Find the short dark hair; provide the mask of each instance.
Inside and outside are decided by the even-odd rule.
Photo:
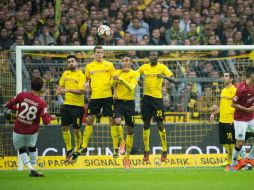
[[[77,57],[74,55],[68,55],[66,59],[69,60],[67,59],[74,58],[77,62]]]
[[[102,46],[95,46],[94,48],[94,52],[98,49],[102,49],[103,50]]]
[[[249,78],[253,73],[254,75],[254,67],[250,66],[248,68],[247,66],[246,73],[246,77]]]
[[[40,77],[36,77],[32,79],[31,84],[31,88],[33,91],[37,91],[38,92],[43,88],[44,82],[42,78]]]
[[[230,78],[234,79],[235,76],[233,72],[231,71],[226,71],[223,73],[228,73]]]
[[[224,74],[227,73],[229,74],[229,78],[232,79],[233,79],[232,82],[233,84],[235,81],[235,77],[234,79],[235,76],[233,72],[231,71],[225,71]]]

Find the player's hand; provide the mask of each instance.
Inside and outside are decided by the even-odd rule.
[[[113,96],[113,99],[117,99],[118,97],[115,93]]]
[[[214,114],[212,113],[210,117],[210,122],[214,122]]]
[[[65,94],[69,91],[66,89],[62,89],[60,92],[60,94]]]
[[[89,82],[86,82],[84,85],[85,89],[90,89],[90,85]]]
[[[114,81],[115,80],[119,80],[119,76],[117,75],[116,75],[112,77]]]
[[[55,120],[57,118],[56,115],[51,115],[51,120]]]
[[[165,76],[162,74],[157,74],[157,78],[163,78]]]
[[[58,95],[63,94],[64,88],[62,87],[58,87],[56,90],[56,94]]]
[[[254,106],[252,106],[248,108],[249,112],[254,112]]]

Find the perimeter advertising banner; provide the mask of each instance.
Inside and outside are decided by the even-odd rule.
[[[173,124],[164,124],[167,132],[168,152],[170,154],[218,154],[225,153],[222,147],[219,143],[218,127],[216,124],[204,123],[178,123]],[[40,128],[37,144],[39,156],[65,156],[66,152],[65,145],[62,134],[62,129],[60,125],[54,125]],[[93,127],[93,133],[88,145],[88,155],[101,156],[109,156],[113,154],[112,139],[109,126],[102,124],[95,124]],[[0,132],[2,139],[0,137],[0,155],[9,156],[16,156],[17,152],[14,148],[12,140],[12,127],[0,127]],[[139,155],[143,154],[143,125],[136,124],[134,128],[134,139],[133,148],[131,154],[134,155]],[[150,140],[150,153],[153,155],[160,154],[161,150],[161,143],[157,126],[153,124],[151,127]],[[74,147],[74,137],[72,128],[71,127],[72,139],[72,144]],[[82,131],[84,130],[84,126],[82,126]]]
[[[149,163],[142,161],[143,155],[135,155],[130,157],[131,161],[131,168],[165,168],[188,167],[219,167],[222,163],[226,161],[226,155],[222,154],[192,154],[186,155],[181,154],[177,155],[169,155],[164,164],[160,160],[160,155],[150,155],[150,161]],[[77,162],[73,164],[64,162],[65,157],[61,156],[40,156],[37,161],[37,169],[87,169],[110,168],[124,168],[123,161],[123,156],[118,157],[120,158],[115,159],[111,156],[80,156]],[[0,160],[0,170],[17,170],[17,157],[2,157]]]

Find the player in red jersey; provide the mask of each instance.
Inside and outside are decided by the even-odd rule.
[[[32,92],[22,92],[8,102],[6,103],[6,107],[13,110],[17,110],[17,114],[16,119],[14,126],[13,137],[13,141],[15,149],[19,151],[19,154],[23,162],[28,168],[30,172],[30,177],[40,177],[45,176],[34,169],[36,162],[38,153],[37,151],[36,144],[37,140],[40,121],[40,117],[42,117],[43,123],[46,125],[50,123],[50,121],[56,119],[55,115],[49,115],[47,112],[47,105],[44,100],[41,99],[39,95],[42,89],[44,83],[42,78],[38,77],[31,80],[31,86]],[[27,152],[27,147],[29,151],[30,161]]]
[[[237,163],[237,158],[240,151],[246,139],[246,132],[249,132],[254,133],[254,67],[248,67],[246,71],[246,80],[241,83],[238,85],[236,93],[233,99],[232,107],[234,107],[235,108],[234,119],[235,135],[236,143],[234,150],[233,149],[232,160],[231,169],[234,170],[240,170],[246,163],[246,162],[251,164],[254,165],[254,159],[253,161],[254,153],[254,146],[252,146],[251,150],[248,157],[245,161],[241,160],[241,161]]]

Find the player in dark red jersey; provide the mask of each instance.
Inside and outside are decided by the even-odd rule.
[[[254,133],[254,67],[248,67],[246,71],[246,80],[241,83],[238,85],[236,93],[233,99],[232,107],[234,107],[235,108],[234,119],[235,135],[236,143],[232,156],[232,162],[231,169],[234,170],[240,170],[246,163],[250,163],[253,167],[254,163],[254,159],[253,161],[254,153],[254,146],[252,146],[251,150],[247,159],[241,161],[237,163],[237,161],[238,155],[246,139],[246,132],[249,132]]]
[[[44,100],[41,99],[39,95],[44,83],[42,78],[38,77],[32,79],[31,83],[31,87],[32,91],[30,92],[22,92],[8,102],[6,103],[6,107],[13,110],[17,110],[17,114],[16,119],[14,126],[13,137],[13,141],[15,149],[19,151],[19,154],[23,162],[28,168],[30,172],[30,177],[38,177],[45,176],[37,171],[36,172],[35,168],[37,157],[37,150],[36,145],[39,127],[40,117],[42,117],[43,123],[46,125],[50,123],[50,121],[56,119],[55,115],[49,115],[47,112],[47,105]],[[27,152],[27,147],[29,151],[30,161]]]

